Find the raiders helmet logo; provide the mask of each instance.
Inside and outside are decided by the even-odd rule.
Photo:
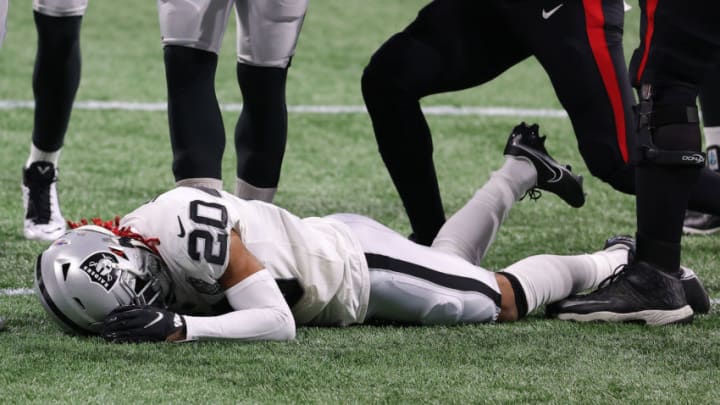
[[[87,273],[93,282],[99,284],[107,290],[109,291],[115,284],[119,277],[120,272],[117,266],[118,261],[114,255],[107,253],[100,252],[90,256],[81,264],[80,269]]]

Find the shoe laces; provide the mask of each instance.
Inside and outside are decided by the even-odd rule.
[[[534,187],[525,192],[525,194],[520,198],[520,202],[528,196],[531,201],[535,201],[542,197],[542,193],[538,188]]]
[[[628,266],[624,264],[617,267],[613,270],[612,274],[607,277],[600,282],[597,289],[601,289],[613,283],[620,278],[626,273]]]
[[[51,209],[52,202],[50,201],[51,195],[51,187],[52,181],[30,181],[27,185],[29,192],[28,211],[29,217],[33,218],[34,222],[39,223],[49,223],[52,214]]]

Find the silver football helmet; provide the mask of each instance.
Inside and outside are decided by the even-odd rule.
[[[37,259],[35,277],[35,290],[44,308],[65,331],[82,334],[95,334],[100,331],[104,318],[117,307],[131,304],[164,306],[164,296],[170,292],[170,278],[163,260],[143,243],[133,239],[119,237],[101,226],[87,225],[68,232],[51,244]]]

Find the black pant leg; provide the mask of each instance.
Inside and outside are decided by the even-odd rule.
[[[720,9],[711,1],[697,1],[690,4],[665,0],[650,0],[642,3],[644,21],[642,37],[643,41],[633,57],[633,76],[639,84],[652,84],[654,91],[653,100],[655,112],[671,107],[682,108],[695,105],[699,87],[707,73],[717,64],[720,53],[720,27],[716,24],[720,15]],[[700,168],[687,166],[665,166],[641,160],[636,172],[637,207],[637,259],[650,262],[670,272],[677,271],[680,263],[680,242],[684,213],[691,195],[696,195],[696,188],[702,172]],[[653,143],[663,150],[700,150],[701,139],[698,123],[683,123],[652,127]]]
[[[373,126],[379,150],[403,202],[417,242],[429,245],[445,221],[445,217],[432,156],[433,148],[430,129],[421,110],[419,100],[428,95],[469,88],[487,82],[530,54],[508,31],[509,22],[505,22],[492,5],[472,0],[436,0],[420,11],[416,20],[402,32],[393,36],[375,52],[364,72],[362,82],[363,95]]]
[[[700,102],[702,110],[703,120],[704,127],[716,127],[720,126],[720,65],[713,68],[706,76],[704,81],[700,89]]]
[[[531,24],[527,32],[532,51],[549,76],[559,100],[568,113],[578,142],[578,148],[590,172],[616,189],[628,193],[634,193],[634,176],[628,163],[628,135],[634,131],[634,120],[632,110],[635,99],[629,80],[622,45],[623,23],[624,16],[623,2],[619,0],[589,0],[585,1],[566,2],[545,20],[540,14],[557,6],[557,2],[545,1],[524,1],[528,15],[524,18]]]

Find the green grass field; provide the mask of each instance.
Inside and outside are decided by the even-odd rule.
[[[541,311],[515,324],[420,328],[363,326],[340,329],[300,328],[295,343],[242,343],[220,342],[144,345],[110,345],[100,339],[66,336],[48,319],[34,295],[9,295],[32,286],[33,259],[46,245],[23,239],[20,170],[28,154],[33,115],[29,108],[0,109],[0,315],[7,320],[7,330],[0,333],[0,403],[385,403],[570,402],[593,403],[715,403],[719,401],[720,321],[717,307],[688,326],[657,328],[628,325],[573,324],[544,319]],[[609,235],[634,232],[634,199],[618,193],[590,176],[578,153],[568,119],[558,118],[430,115],[429,120],[434,133],[436,163],[447,212],[455,211],[502,161],[502,148],[509,130],[521,120],[539,121],[553,155],[586,176],[587,205],[575,211],[551,195],[517,204],[483,265],[496,270],[528,255],[542,253],[574,254],[598,249]],[[166,112],[76,109],[73,114],[61,161],[60,199],[66,218],[121,215],[173,185]],[[410,228],[396,193],[378,155],[368,117],[364,113],[332,114],[290,113],[288,147],[276,203],[302,216],[348,211],[369,215],[406,234]],[[289,77],[288,100],[290,105],[362,106],[359,79],[369,56],[389,35],[403,28],[425,2],[421,0],[366,0],[360,2],[313,0]],[[83,24],[83,75],[78,100],[164,103],[166,94],[155,2],[135,0],[112,1],[92,1]],[[543,71],[530,59],[483,88],[428,98],[423,105],[560,109]],[[31,78],[36,39],[29,2],[12,2],[8,36],[0,55],[0,100],[32,101]],[[698,271],[713,297],[720,297],[717,237],[685,238],[683,262]],[[220,58],[217,87],[221,103],[242,103],[234,77],[234,24],[232,20]],[[223,166],[227,190],[234,180],[234,149],[229,145]],[[636,40],[638,9],[628,13],[628,45]],[[230,134],[238,113],[225,112],[225,123]]]

